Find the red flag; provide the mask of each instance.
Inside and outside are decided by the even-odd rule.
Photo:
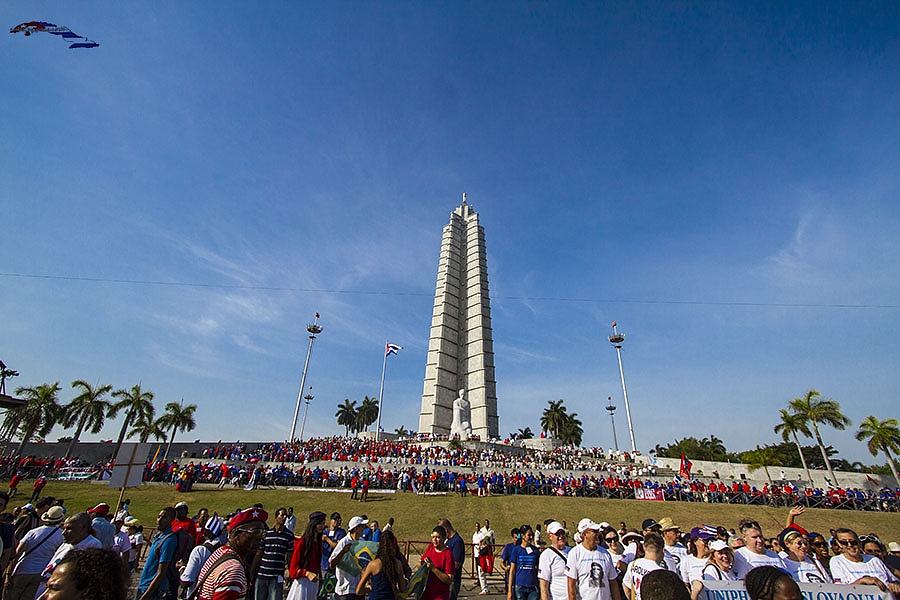
[[[690,460],[686,458],[685,454],[681,454],[681,460],[679,470],[679,476],[686,479],[691,479],[691,472],[692,464]]]
[[[873,478],[870,475],[866,474],[866,479],[870,482],[875,485],[879,485],[880,486],[881,484]]]

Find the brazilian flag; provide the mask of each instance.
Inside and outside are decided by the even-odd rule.
[[[370,541],[358,540],[350,542],[348,551],[345,553],[336,566],[348,573],[354,576],[359,576],[368,564],[370,562],[376,558],[379,543]]]
[[[406,587],[405,591],[398,596],[405,600],[418,600],[424,592],[428,580],[429,572],[428,567],[422,563],[417,570],[413,572]]]
[[[318,598],[328,598],[335,592],[336,584],[336,577],[332,575],[324,580],[320,586],[318,594]]]

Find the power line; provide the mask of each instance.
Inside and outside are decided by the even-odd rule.
[[[256,291],[272,291],[353,295],[431,297],[432,293],[376,290],[344,290],[338,289],[215,283],[188,282],[113,278],[17,273],[0,273],[0,277],[59,281],[177,287]],[[899,309],[900,305],[888,304],[814,303],[724,301],[637,299],[613,299],[535,296],[493,296],[494,299],[510,300],[610,304],[629,304],[740,307],[802,308],[865,309]]]

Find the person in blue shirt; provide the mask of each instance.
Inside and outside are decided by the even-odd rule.
[[[521,533],[521,544],[512,549],[509,561],[510,565],[510,580],[513,584],[507,589],[507,600],[538,600],[539,595],[538,580],[538,563],[540,551],[532,544],[535,535],[530,525],[523,525],[519,528]]]
[[[456,600],[460,589],[461,583],[462,568],[466,555],[465,543],[462,538],[452,526],[448,519],[440,519],[437,524],[444,528],[447,533],[446,545],[452,552],[455,566],[450,589],[450,600]]]
[[[171,527],[176,515],[175,508],[167,506],[159,512],[157,519],[157,532],[146,555],[144,566],[137,589],[136,600],[160,600],[168,590],[169,580],[167,571],[177,549],[177,538]]]
[[[513,551],[521,542],[521,533],[518,527],[509,531],[513,541],[506,544],[503,549],[501,555],[501,566],[504,571],[504,583],[508,591],[511,586],[511,581],[509,576],[510,572],[510,561]]]

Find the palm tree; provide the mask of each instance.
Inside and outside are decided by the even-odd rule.
[[[160,426],[159,419],[153,421],[152,417],[147,418],[139,415],[132,427],[127,436],[129,439],[133,437],[137,436],[141,443],[146,443],[151,436],[156,440],[166,441],[167,437],[165,430]]]
[[[379,402],[375,399],[365,395],[361,405],[356,412],[357,418],[356,431],[367,431],[368,427],[369,426],[376,422],[379,410]]]
[[[558,437],[564,444],[576,447],[581,445],[583,434],[582,421],[577,418],[577,413],[568,414],[559,432]]]
[[[832,399],[823,399],[818,391],[811,389],[802,398],[796,398],[789,403],[789,407],[795,413],[802,416],[805,422],[812,425],[814,436],[820,449],[833,486],[837,487],[838,483],[835,476],[818,428],[818,424],[829,425],[838,430],[843,430],[853,423],[840,411],[840,404]]]
[[[559,437],[560,430],[568,417],[567,410],[564,404],[564,400],[560,399],[561,400],[548,402],[549,406],[543,412],[540,420],[540,424],[543,431],[551,434],[554,438]]]
[[[112,458],[117,458],[125,437],[127,428],[136,419],[142,418],[148,422],[152,422],[155,414],[155,408],[152,403],[154,396],[152,392],[142,390],[139,383],[129,390],[121,389],[113,392],[112,397],[121,399],[112,405],[107,416],[114,419],[120,410],[127,410],[125,415]]]
[[[867,446],[872,456],[876,456],[879,450],[885,454],[889,466],[897,484],[900,488],[900,479],[891,453],[900,453],[900,427],[898,427],[898,420],[893,418],[882,420],[870,415],[860,423],[856,436],[857,441],[868,440]]]
[[[168,442],[164,457],[167,458],[176,433],[179,431],[192,431],[196,426],[194,418],[194,413],[197,408],[197,404],[190,404],[185,407],[183,397],[180,403],[170,402],[166,404],[163,415],[158,419],[157,423],[161,429],[170,429],[171,433],[168,437]]]
[[[813,482],[812,477],[804,456],[802,448],[797,434],[800,433],[807,437],[812,437],[812,434],[807,425],[803,416],[791,412],[786,409],[779,409],[781,422],[774,427],[774,432],[781,435],[784,442],[789,442],[791,437],[796,445],[804,470],[811,485]]]
[[[350,401],[349,399],[345,399],[343,404],[338,404],[338,410],[335,414],[338,425],[341,425],[345,427],[345,436],[348,437],[351,429],[355,430],[357,423],[357,414],[356,401]]]
[[[81,379],[72,382],[72,388],[80,388],[81,392],[65,406],[62,423],[67,428],[76,425],[76,431],[65,453],[66,458],[70,457],[75,445],[79,440],[81,434],[86,427],[91,434],[97,434],[103,427],[106,415],[112,404],[104,398],[112,389],[112,385],[94,386]]]
[[[773,484],[768,467],[782,465],[774,449],[770,446],[761,447],[757,445],[755,450],[749,451],[744,453],[742,459],[748,466],[748,470],[752,472],[762,467],[765,471],[768,483],[771,489]]]
[[[7,411],[3,425],[3,429],[7,431],[10,439],[17,433],[20,435],[20,443],[16,451],[16,456],[20,456],[26,443],[35,436],[44,437],[50,432],[60,416],[62,409],[58,403],[58,394],[61,389],[58,381],[53,384],[43,384],[33,387],[21,387],[16,389],[15,393],[27,402],[20,408]]]
[[[406,430],[405,426],[401,425],[401,426],[395,429],[395,434],[399,437],[408,437],[410,433],[408,430]]]
[[[534,435],[530,427],[525,427],[524,429],[520,428],[517,433],[517,439],[524,440],[529,439],[533,439]]]

